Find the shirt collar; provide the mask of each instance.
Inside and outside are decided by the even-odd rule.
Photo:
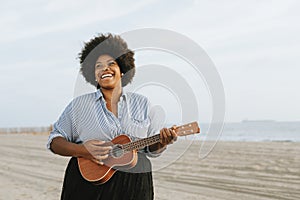
[[[100,89],[99,88],[96,92],[95,97],[96,101],[101,99],[102,97],[103,99],[103,95]],[[120,97],[120,101],[124,100],[122,99],[126,100],[127,99],[127,95],[122,89],[122,93]]]
[[[96,101],[103,97],[103,95],[101,91],[99,90],[101,89],[97,89],[95,96]]]

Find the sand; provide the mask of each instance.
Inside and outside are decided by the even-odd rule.
[[[168,152],[164,155],[157,159],[153,159],[153,166],[155,170],[153,174],[155,190],[155,199],[159,200],[192,199],[229,199],[247,199],[251,200],[278,199],[300,199],[300,143],[284,142],[218,142],[213,151],[204,159],[199,159],[199,155],[200,141],[191,144],[187,141],[180,141],[169,147]],[[45,199],[50,200],[59,199],[60,195],[64,171],[69,158],[57,156],[48,151],[45,147],[47,136],[43,135],[17,134],[0,134],[0,149],[1,153],[0,172],[0,200],[35,199],[40,200]]]

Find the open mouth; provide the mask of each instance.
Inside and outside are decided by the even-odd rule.
[[[101,77],[101,79],[109,79],[113,77],[114,75],[115,74],[108,73],[107,74],[103,74]]]

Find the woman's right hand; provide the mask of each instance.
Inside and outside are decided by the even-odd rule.
[[[64,156],[81,157],[92,160],[98,164],[104,165],[103,164],[103,160],[107,158],[110,150],[112,149],[112,143],[110,142],[106,142],[98,140],[90,140],[82,144],[77,144],[67,141],[65,138],[61,137],[57,137],[52,140],[52,141],[50,145],[50,149],[55,153]]]
[[[82,157],[89,159],[97,163],[97,164],[104,165],[103,160],[107,159],[109,155],[109,153],[112,148],[111,144],[104,141],[98,140],[90,140],[80,145],[84,145],[82,146],[87,150],[84,156],[83,154]]]

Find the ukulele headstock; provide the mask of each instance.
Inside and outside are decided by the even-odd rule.
[[[184,136],[193,134],[200,133],[200,127],[199,127],[197,122],[194,122],[186,124],[179,126],[177,126],[175,130],[178,136]]]

